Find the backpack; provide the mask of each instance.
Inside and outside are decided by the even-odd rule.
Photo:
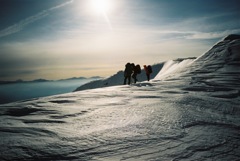
[[[141,73],[141,68],[139,64],[137,65],[136,66],[136,73],[139,74]]]
[[[152,73],[152,69],[151,65],[147,65],[149,66],[147,68],[149,73]]]

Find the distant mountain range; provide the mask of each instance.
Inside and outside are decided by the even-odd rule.
[[[104,77],[96,76],[92,76],[94,77],[88,77],[90,78],[84,77],[74,77],[65,79],[55,80],[40,79],[36,79],[31,81],[25,81],[20,79],[13,81],[0,81],[0,85],[3,84],[7,84],[22,83],[28,83],[41,82],[45,82],[60,81],[74,80],[91,79],[100,79]]]

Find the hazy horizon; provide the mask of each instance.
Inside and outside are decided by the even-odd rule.
[[[75,77],[67,78],[55,79],[51,79],[39,78],[27,80],[21,79],[21,78],[13,80],[0,80],[1,83],[1,81],[4,82],[19,82],[17,81],[22,82],[20,81],[27,82],[32,82],[36,81],[37,82],[38,80],[53,81],[65,81],[67,80],[78,79],[76,80],[81,79],[79,80],[84,79],[92,79],[101,78],[105,78],[103,77],[97,76],[85,77],[79,76],[79,77],[77,76]]]
[[[13,83],[0,85],[0,104],[8,103],[23,100],[49,96],[62,94],[71,92],[73,91],[80,86],[91,81],[95,80],[97,79],[92,78],[88,78],[86,79],[76,79],[57,81],[37,82],[17,83]]]
[[[0,46],[1,50],[0,55],[0,80],[15,80],[19,79],[28,80],[32,80],[41,78],[50,80],[54,80],[81,76],[86,77],[99,76],[103,77],[110,76],[123,69],[127,62],[132,62],[140,65],[157,63],[172,59],[185,57],[200,56],[213,46],[217,41],[230,34],[240,34],[240,1],[236,0],[211,0],[207,1],[197,0],[133,0],[129,1],[125,0],[50,0],[35,1],[27,0],[1,0],[0,5]]]

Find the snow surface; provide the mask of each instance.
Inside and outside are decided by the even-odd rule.
[[[8,104],[0,105],[0,160],[50,160],[113,161],[117,160],[132,161],[149,160],[153,161],[182,160],[209,160],[236,161],[240,159],[240,61],[240,38],[222,40],[206,53],[196,59],[191,59],[166,62],[159,70],[154,79],[149,82],[145,81],[130,85],[117,85],[109,87],[86,90],[65,94]],[[115,77],[110,77],[107,81],[113,81]]]

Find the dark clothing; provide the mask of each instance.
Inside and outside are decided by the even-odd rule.
[[[132,65],[129,63],[128,62],[125,66],[124,75],[124,85],[125,85],[127,80],[128,80],[128,84],[132,83],[131,82],[132,69]]]
[[[146,73],[147,79],[149,82],[150,78],[150,74],[148,74]]]
[[[134,79],[134,83],[136,83],[138,81],[137,78],[137,73],[133,73],[132,78]]]
[[[133,67],[133,71],[132,78],[134,79],[134,83],[135,83],[139,80],[137,80],[137,75],[139,72],[140,65],[139,68],[137,65]]]
[[[147,79],[149,82],[150,78],[150,74],[152,73],[152,69],[150,72],[149,70],[149,65],[148,68],[145,64],[144,66],[144,69],[146,73]],[[150,67],[151,67],[151,66],[150,65]]]
[[[126,85],[126,81],[128,80],[128,84],[130,85],[131,81],[131,76],[125,76],[124,79],[124,85]]]

